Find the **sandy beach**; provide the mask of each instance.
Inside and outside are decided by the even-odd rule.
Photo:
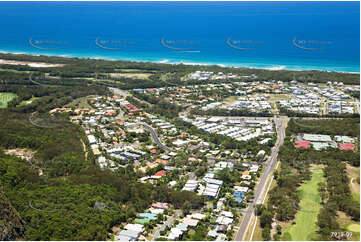
[[[63,64],[53,64],[37,62],[18,61],[12,60],[8,60],[0,59],[0,64],[17,65],[27,65],[31,67],[44,67],[42,68],[49,67],[60,67],[65,65]]]

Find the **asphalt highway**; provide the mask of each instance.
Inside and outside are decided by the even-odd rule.
[[[262,175],[260,181],[254,194],[254,199],[252,203],[248,207],[245,213],[242,221],[235,238],[236,241],[240,241],[244,240],[245,235],[247,231],[251,220],[254,215],[254,211],[255,205],[261,203],[262,194],[263,194],[266,188],[266,184],[268,179],[272,174],[277,162],[277,158],[279,149],[283,143],[285,136],[285,128],[284,123],[285,119],[278,118],[274,117],[275,122],[277,131],[277,140],[276,144],[271,153],[270,161],[268,162],[269,166],[265,166],[265,171]]]

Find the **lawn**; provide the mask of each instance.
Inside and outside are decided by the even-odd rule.
[[[340,225],[341,231],[345,231],[352,232],[352,238],[350,238],[350,240],[355,241],[360,241],[360,222],[356,222],[352,220],[350,216],[348,216],[343,212],[338,211],[337,213],[338,217],[337,216],[337,221]]]
[[[318,213],[321,207],[321,199],[317,189],[318,187],[318,183],[324,180],[323,173],[322,169],[317,169],[312,171],[312,177],[310,181],[308,181],[301,185],[297,192],[299,192],[301,200],[300,201],[300,209],[296,215],[294,222],[297,224],[292,225],[286,229],[283,240],[284,239],[295,241],[311,241],[317,229],[316,221]]]
[[[17,96],[16,94],[12,93],[0,93],[0,108],[7,108],[7,103]]]

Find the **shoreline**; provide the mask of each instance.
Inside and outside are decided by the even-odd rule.
[[[245,65],[246,64],[235,65],[231,63],[212,63],[208,62],[202,63],[203,62],[180,61],[170,61],[169,59],[153,60],[149,60],[130,58],[114,58],[103,56],[97,56],[77,54],[65,54],[43,53],[44,54],[39,53],[18,51],[14,51],[2,50],[0,48],[0,53],[5,54],[23,55],[36,56],[59,57],[68,58],[78,58],[99,60],[112,61],[125,61],[141,63],[148,63],[161,64],[176,65],[185,64],[183,65],[206,66],[215,66],[227,68],[237,68],[254,69],[272,71],[310,71],[331,72],[347,74],[360,74],[360,72],[348,71],[327,70],[326,71],[327,67],[320,67],[316,68],[310,67],[310,68],[299,66],[301,68],[293,69],[281,64],[267,64],[261,63],[264,65],[268,65],[271,67],[261,67]]]

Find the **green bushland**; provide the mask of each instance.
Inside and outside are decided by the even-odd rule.
[[[140,183],[132,165],[119,169],[115,172],[103,170],[96,166],[90,155],[86,161],[80,138],[88,145],[84,132],[78,125],[63,121],[62,126],[55,128],[40,128],[33,125],[28,121],[30,114],[16,113],[1,109],[0,118],[0,183],[3,187],[7,200],[0,197],[0,205],[5,204],[9,201],[18,214],[23,224],[23,233],[10,237],[14,239],[37,240],[106,240],[109,232],[113,226],[135,217],[136,213],[144,211],[153,202],[159,201],[172,203],[175,208],[181,208],[186,202],[190,208],[199,208],[203,203],[203,198],[191,192],[171,190],[166,184],[154,187],[153,185]],[[36,152],[32,160],[32,164],[15,156],[6,155],[3,150],[14,148],[27,148]],[[106,209],[100,209],[95,206],[98,201],[107,205]],[[39,168],[48,168],[43,170],[43,174],[39,176]],[[5,207],[0,207],[0,211],[5,211]],[[41,118],[46,118],[44,114]]]

